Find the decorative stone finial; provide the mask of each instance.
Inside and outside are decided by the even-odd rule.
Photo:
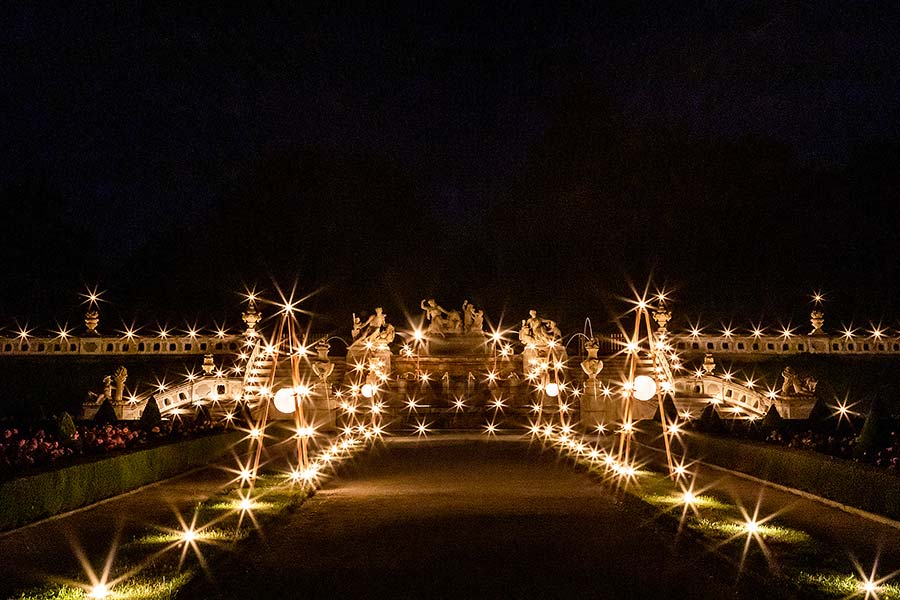
[[[100,334],[96,330],[99,324],[99,312],[95,309],[90,309],[85,313],[84,322],[87,329],[87,335],[95,336]]]
[[[824,334],[822,327],[824,324],[824,312],[817,310],[812,310],[810,314],[810,322],[813,328],[810,335],[820,335]]]
[[[328,361],[328,354],[330,349],[330,345],[324,337],[316,343],[315,347],[317,354],[317,359],[324,361]]]
[[[673,316],[664,303],[661,299],[659,304],[653,311],[652,315],[659,327],[659,331],[666,332],[667,330],[667,325]]]
[[[211,375],[215,369],[214,358],[212,354],[205,354],[204,357],[203,362],[201,367],[206,375]]]
[[[716,366],[714,357],[712,353],[706,353],[704,357],[703,366],[702,364],[703,369],[707,374],[711,374],[714,370]]]
[[[262,314],[257,311],[256,306],[255,299],[250,298],[247,310],[242,313],[242,319],[246,325],[245,335],[249,337],[255,337],[257,333],[256,330],[256,326],[262,318]]]
[[[116,388],[115,389],[115,402],[119,403],[123,402],[124,394],[124,387],[128,374],[127,369],[123,366],[119,366],[116,370],[113,377],[115,381]]]
[[[585,349],[588,355],[588,356],[585,360],[581,362],[581,367],[587,376],[589,381],[594,381],[603,368],[603,362],[597,358],[599,349],[599,345],[594,337],[585,343]]]

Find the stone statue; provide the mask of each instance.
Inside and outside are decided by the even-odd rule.
[[[463,321],[458,310],[448,311],[437,304],[433,298],[432,299],[422,300],[420,305],[425,312],[426,319],[429,323],[426,333],[443,335],[448,334],[456,334],[463,333]]]
[[[466,299],[463,303],[463,333],[468,334],[483,334],[484,316],[483,310],[478,309]]]
[[[555,340],[559,340],[562,338],[562,334],[555,321],[551,320],[547,320],[544,324],[545,330],[545,335],[549,336],[550,339]]]
[[[383,311],[383,307],[377,307],[372,315],[363,323],[355,313],[353,315],[353,324],[352,333],[353,341],[349,348],[354,349],[373,347],[384,349],[395,338],[395,330],[393,325],[387,323],[387,316]]]
[[[484,319],[484,311],[480,309],[475,311],[473,315],[473,319],[471,325],[469,329],[469,333],[483,333]]]
[[[464,332],[468,332],[471,328],[475,318],[475,312],[476,310],[473,304],[469,303],[468,300],[464,300],[462,307],[463,309],[463,328]]]
[[[546,346],[553,342],[561,341],[562,335],[555,321],[541,319],[537,314],[536,310],[533,309],[529,311],[529,318],[522,321],[522,326],[519,332],[519,338],[521,342],[527,346],[532,345],[538,347]]]
[[[817,380],[811,376],[800,378],[791,366],[786,366],[782,373],[784,380],[782,387],[782,395],[789,396],[806,396],[813,395],[817,386]]]
[[[113,377],[116,385],[115,394],[115,402],[123,403],[125,382],[127,379],[128,373],[126,368],[123,366],[119,366],[116,370]]]
[[[103,391],[99,393],[100,394],[90,391],[87,392],[87,401],[99,404],[108,399],[112,402],[114,400],[112,384],[113,380],[113,376],[107,375],[102,379]]]
[[[108,375],[103,378],[103,384],[104,390],[103,395],[104,399],[108,399],[113,400],[112,388],[112,384],[113,376]]]

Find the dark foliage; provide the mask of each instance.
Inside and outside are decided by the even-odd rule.
[[[875,396],[857,441],[854,451],[854,457],[860,460],[865,460],[872,457],[889,443],[892,433],[896,431],[896,423],[885,408],[885,404],[880,396]]]
[[[61,442],[65,444],[71,443],[74,439],[77,433],[76,427],[72,417],[68,412],[63,412],[59,419],[58,426],[58,434]]]
[[[762,422],[762,427],[766,432],[781,431],[785,426],[785,422],[777,410],[776,406],[773,404],[768,409]]]
[[[139,426],[145,431],[151,431],[153,428],[158,427],[162,420],[157,401],[155,396],[151,396],[141,414],[139,421]]]
[[[719,415],[714,405],[710,404],[703,411],[697,423],[697,428],[701,431],[708,433],[721,433],[724,429],[721,417]]]
[[[117,422],[118,419],[114,409],[109,399],[108,398],[103,401],[92,421],[97,424],[108,424]]]

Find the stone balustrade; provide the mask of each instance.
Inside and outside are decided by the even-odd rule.
[[[210,353],[238,353],[244,344],[244,338],[239,335],[230,335],[220,336],[207,336],[162,337],[137,336],[126,338],[119,336],[69,336],[63,339],[59,338],[19,337],[12,338],[0,337],[0,356],[6,355],[19,356],[76,355],[115,355],[204,355]]]
[[[825,354],[878,355],[900,355],[900,337],[891,337],[883,336],[879,338],[858,336],[796,335],[785,337],[781,335],[769,335],[755,336],[750,334],[726,336],[722,335],[692,335],[688,333],[671,333],[671,343],[678,354],[719,353],[746,355],[784,355],[808,353]]]

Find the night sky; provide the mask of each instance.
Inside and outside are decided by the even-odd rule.
[[[0,41],[0,195],[4,217],[0,229],[0,324],[52,325],[55,318],[77,321],[85,282],[107,290],[105,311],[117,328],[119,320],[236,318],[244,284],[274,293],[274,280],[301,293],[319,291],[307,304],[324,328],[348,329],[349,314],[382,305],[393,315],[431,294],[447,306],[474,299],[492,320],[516,321],[533,305],[573,329],[587,316],[602,323],[632,283],[642,287],[649,277],[676,290],[677,314],[803,320],[814,288],[828,292],[828,315],[872,319],[897,327],[900,280],[900,54],[895,43],[900,24],[897,2],[835,3],[628,3],[627,9],[594,3],[537,9],[520,6],[404,6],[363,13],[303,1],[264,10],[208,13],[180,7],[169,13],[121,3],[54,5],[5,3]]]

